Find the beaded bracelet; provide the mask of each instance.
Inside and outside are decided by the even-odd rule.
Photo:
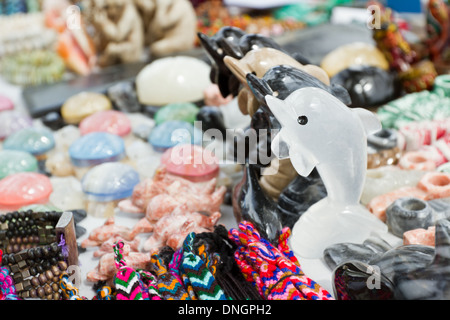
[[[69,265],[78,265],[78,251],[76,246],[74,223],[72,213],[50,212],[35,212],[31,211],[19,212],[15,211],[0,216],[0,250],[5,250],[1,262],[3,266],[10,274],[14,282],[15,291],[21,299],[36,298],[54,300],[62,299],[58,276],[67,270]]]
[[[49,50],[36,50],[28,52],[20,52],[14,55],[7,56],[2,59],[1,64],[2,75],[3,75],[5,79],[13,84],[24,86],[34,85],[51,84],[61,80],[66,69],[65,63],[60,56]]]
[[[52,300],[59,300],[61,296],[59,291],[58,280],[60,273],[67,270],[68,265],[62,252],[62,247],[55,243],[49,245],[33,248],[23,250],[17,253],[11,253],[2,256],[2,265],[9,270],[14,281],[15,285],[15,289],[19,297],[24,299],[31,298],[38,298]]]
[[[35,247],[39,245],[47,244],[56,241],[55,227],[62,213],[58,212],[34,212],[30,210],[23,212],[11,212],[0,216],[0,249],[8,253],[15,253],[31,247]]]

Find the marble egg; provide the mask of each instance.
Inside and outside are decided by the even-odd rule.
[[[112,109],[112,104],[110,100],[104,95],[99,93],[89,92],[82,92],[71,97],[65,101],[61,108],[61,115],[67,124],[74,124],[78,125],[83,119],[99,111],[110,110]]]
[[[377,67],[360,65],[354,65],[341,71],[331,78],[331,83],[334,84],[340,85],[346,89],[350,95],[352,103],[351,103],[350,107],[360,107],[364,108],[380,106],[399,97],[401,92],[401,86],[395,74]]]
[[[127,116],[123,113],[119,111],[111,110],[106,110],[104,111],[99,111],[83,119],[79,124],[79,128],[81,135],[84,135],[95,132],[105,132],[117,135],[123,137],[127,136],[131,131],[131,125],[130,121]]]
[[[102,132],[94,132],[83,136],[76,140],[69,148],[69,155],[73,164],[78,167],[87,167],[107,162],[112,162],[121,160],[125,155],[125,145],[123,139],[119,136],[113,134]]]
[[[22,172],[38,172],[38,162],[36,158],[28,152],[13,150],[0,150],[0,179],[2,179],[9,175]]]
[[[169,121],[183,121],[191,123],[194,123],[199,112],[199,108],[195,104],[191,103],[173,103],[163,107],[156,112],[154,118],[156,125]]]
[[[35,204],[46,204],[53,190],[52,185],[48,177],[39,173],[29,172],[23,172],[10,175],[1,180],[0,181],[0,210],[9,211],[14,211],[25,206]]]
[[[22,129],[31,127],[33,123],[31,118],[27,115],[14,110],[8,110],[0,112],[0,140],[6,139],[8,137],[12,134]]]
[[[0,95],[0,111],[10,110],[14,109],[14,105],[13,103],[8,97]]]
[[[197,145],[185,144],[183,145],[179,145],[169,149],[162,155],[161,162],[166,168],[169,173],[194,182],[201,182],[208,181],[218,176],[219,172],[219,160],[212,152]]]
[[[89,170],[81,180],[82,189],[88,200],[102,202],[107,202],[126,198],[131,196],[134,188],[140,181],[139,175],[131,166],[117,162],[111,162],[98,165]]]
[[[3,144],[3,148],[7,150],[18,150],[27,152],[35,156],[39,156],[43,155],[55,147],[55,141],[54,137],[53,132],[46,128],[32,127],[24,128],[12,134],[5,140]]]
[[[323,58],[320,66],[327,72],[330,78],[331,78],[341,71],[355,65],[367,65],[381,68],[383,70],[389,70],[389,64],[386,58],[380,50],[374,45],[361,42],[355,42],[341,46],[330,52]]]
[[[151,132],[148,139],[149,142],[153,147],[156,151],[164,151],[177,145],[183,144],[187,144],[202,145],[202,131],[191,124],[183,121],[169,121],[163,123],[160,125],[155,127]]]
[[[203,100],[204,94],[204,90],[211,84],[210,75],[210,66],[205,62],[197,58],[185,56],[178,56],[163,58],[156,60],[143,68],[137,76],[136,81],[136,89],[138,97],[140,103],[144,105],[164,106],[171,103],[182,102],[194,102]]]

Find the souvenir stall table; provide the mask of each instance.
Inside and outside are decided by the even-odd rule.
[[[89,1],[54,3],[47,1],[45,10],[31,13],[33,1],[27,1],[30,13],[0,22],[19,31],[32,22],[37,28],[10,38],[0,33],[4,50],[0,52],[0,246],[1,252],[0,299],[97,300],[341,300],[449,299],[450,189],[450,85],[442,28],[449,26],[448,9],[442,1],[429,1],[427,40],[422,40],[403,30],[390,9],[377,2],[366,3],[380,9],[381,28],[286,20],[284,14],[312,12],[313,7],[289,5],[275,12],[276,20],[231,17],[219,1],[180,1],[166,9],[144,1],[124,2],[103,8]],[[27,37],[34,37],[36,32],[43,34],[31,49],[21,47]],[[20,10],[7,1],[0,1],[2,10]],[[163,13],[173,20],[164,29]],[[330,8],[321,6],[317,18]]]

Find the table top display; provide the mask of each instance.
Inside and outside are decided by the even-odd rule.
[[[0,30],[0,44],[8,43],[0,54],[0,74],[7,83],[0,82],[0,300],[368,300],[450,299],[449,247],[450,220],[450,92],[447,55],[448,9],[443,1],[429,1],[425,42],[410,42],[391,9],[373,1],[369,4],[379,7],[381,28],[370,29],[368,42],[355,41],[333,48],[316,64],[300,51],[301,42],[285,47],[277,37],[237,27],[239,21],[203,32],[195,32],[224,9],[216,4],[194,6],[191,1],[138,1],[125,3],[110,1],[83,6],[47,3],[31,16],[32,2],[0,1],[0,13],[31,10],[25,16],[0,22],[18,28],[17,36],[8,40]],[[42,113],[27,113],[25,86],[38,87],[74,93]],[[29,38],[22,25],[34,20],[38,30],[52,30],[53,37],[44,39],[28,52],[20,44]],[[126,67],[146,60],[131,78],[102,72],[114,66]],[[208,11],[201,23],[197,23],[196,10]],[[319,40],[334,37],[332,24]],[[196,46],[202,55],[181,53]],[[294,4],[277,14],[296,13]]]

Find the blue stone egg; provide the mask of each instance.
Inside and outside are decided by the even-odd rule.
[[[161,152],[180,144],[187,144],[202,145],[202,131],[190,123],[182,121],[167,121],[155,127],[150,134],[148,140],[154,149]]]
[[[131,166],[117,162],[108,162],[96,166],[89,170],[83,177],[81,181],[82,189],[88,199],[101,202],[113,201],[130,197],[132,195],[134,188],[140,181],[139,175]]]
[[[3,149],[8,150],[15,150],[27,152],[35,156],[42,155],[49,151],[55,147],[55,142],[53,132],[46,128],[34,127],[28,127],[20,130],[12,134],[4,141],[3,145]]]
[[[102,163],[118,161],[125,156],[125,145],[123,140],[120,136],[104,132],[95,132],[83,136],[75,141],[69,148],[69,155],[73,164],[78,167],[83,167],[97,165]]]

